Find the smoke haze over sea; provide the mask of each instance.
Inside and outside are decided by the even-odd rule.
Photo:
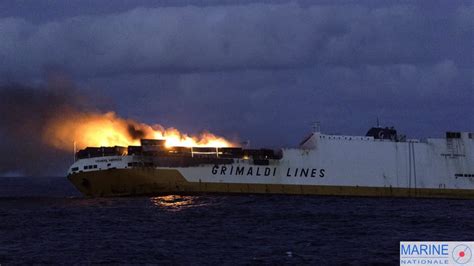
[[[58,77],[50,77],[47,87],[32,87],[15,83],[0,86],[0,111],[1,117],[0,136],[2,140],[0,144],[1,154],[0,174],[9,176],[14,175],[38,175],[49,173],[61,174],[59,170],[64,171],[67,164],[72,162],[72,155],[50,147],[43,140],[44,125],[53,117],[61,115],[69,110],[80,109],[87,109],[87,105],[81,102],[81,97],[75,93],[74,87],[67,81]]]

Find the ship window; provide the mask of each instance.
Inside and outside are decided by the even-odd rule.
[[[128,165],[130,167],[134,166],[132,165],[134,164],[129,162]]]
[[[108,163],[107,166],[111,166],[111,163]]]
[[[74,171],[78,171],[80,169],[77,167],[75,167],[70,170]]]
[[[94,165],[94,169],[97,169],[97,165]]]
[[[446,138],[450,139],[451,137],[451,139],[454,138],[461,138],[461,133],[459,132],[447,132],[446,134]]]

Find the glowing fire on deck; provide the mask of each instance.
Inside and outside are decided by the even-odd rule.
[[[43,135],[44,140],[50,145],[62,150],[71,150],[74,148],[73,143],[75,143],[77,148],[108,146],[119,146],[140,145],[140,139],[164,139],[167,147],[175,146],[192,147],[230,147],[235,146],[232,142],[208,132],[195,136],[188,135],[181,132],[174,128],[168,128],[166,129],[159,125],[149,125],[137,122],[133,120],[120,118],[114,112],[102,113],[74,113],[65,113],[63,116],[54,118],[46,125],[46,129]]]

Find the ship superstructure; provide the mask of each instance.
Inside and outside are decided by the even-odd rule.
[[[114,196],[203,193],[258,193],[381,196],[440,197],[474,198],[474,133],[462,132],[448,132],[444,138],[430,138],[422,141],[399,136],[394,128],[373,127],[365,136],[348,136],[324,134],[317,130],[304,139],[298,148],[280,150],[232,148],[166,147],[164,140],[143,139],[140,146],[87,148],[78,152],[76,161],[69,169],[68,178],[86,196]]]

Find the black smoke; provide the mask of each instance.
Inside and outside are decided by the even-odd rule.
[[[0,176],[17,175],[37,176],[56,175],[65,175],[68,166],[72,163],[74,156],[72,151],[74,145],[71,139],[71,152],[55,148],[47,133],[50,129],[51,122],[63,119],[76,119],[84,116],[102,114],[106,113],[95,105],[88,96],[77,89],[67,76],[63,74],[53,74],[48,77],[45,85],[34,86],[11,82],[0,86],[0,117],[1,121],[0,128]],[[130,119],[125,120],[121,119],[125,124],[126,131],[131,139],[138,140],[146,137],[150,127]]]
[[[128,134],[134,139],[140,139],[145,138],[145,132],[139,128],[138,129],[136,124],[131,122],[130,123],[127,128]]]
[[[86,105],[81,97],[76,93],[73,84],[66,79],[58,76],[49,77],[47,84],[40,86],[31,86],[11,83],[0,86],[0,135],[1,139],[0,146],[0,175],[28,175],[32,176],[45,175],[58,175],[66,173],[68,163],[72,162],[73,155],[53,148],[45,144],[43,131],[48,120],[69,112],[85,109]]]

